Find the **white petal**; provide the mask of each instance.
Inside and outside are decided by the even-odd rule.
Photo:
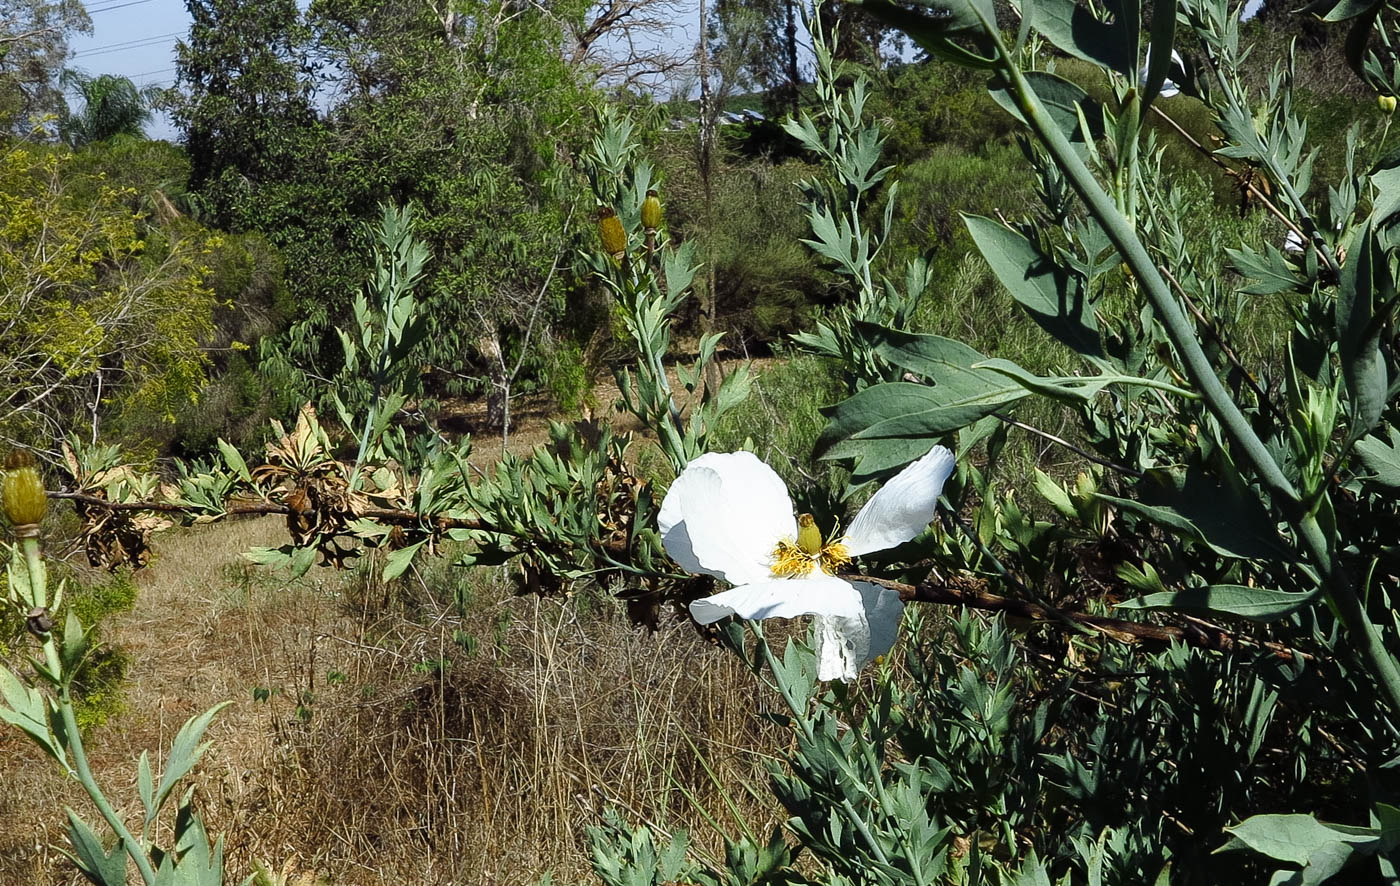
[[[818,678],[822,680],[841,679],[847,681],[854,680],[860,671],[878,656],[887,654],[896,640],[903,611],[903,603],[898,593],[869,583],[859,582],[854,585],[861,595],[863,611],[859,617],[822,616],[816,619],[816,651],[819,665]]]
[[[849,583],[822,573],[805,579],[772,579],[742,586],[691,602],[689,611],[698,623],[709,624],[731,615],[753,620],[776,617],[789,618],[805,615],[827,615],[845,617],[863,617],[862,595]]]
[[[1169,70],[1169,76],[1164,81],[1159,91],[1159,98],[1172,98],[1180,93],[1179,87],[1170,77],[1171,72],[1180,71],[1184,72],[1184,61],[1179,53],[1173,48],[1172,55],[1172,64]],[[1148,69],[1151,63],[1151,51],[1150,47],[1140,71],[1139,80],[1139,89],[1145,89],[1148,75]]]
[[[868,642],[868,629],[863,616],[855,618],[818,617],[814,622],[815,650],[818,661],[818,679],[824,681],[839,679],[848,682],[854,680],[858,675],[856,643]]]
[[[904,609],[904,603],[899,594],[893,590],[865,582],[853,583],[861,594],[868,627],[869,643],[863,654],[862,667],[878,656],[887,655],[896,641]]]
[[[666,552],[686,571],[712,574],[738,585],[770,579],[770,560],[774,547],[781,538],[796,536],[796,524],[790,498],[783,480],[769,467],[750,452],[708,453],[692,461],[667,491],[657,520]]]
[[[938,497],[954,466],[953,454],[946,447],[936,446],[927,454],[908,466],[874,494],[858,514],[847,531],[844,542],[851,556],[888,549],[917,537],[933,519]]]

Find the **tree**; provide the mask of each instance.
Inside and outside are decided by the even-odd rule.
[[[77,71],[66,70],[61,77],[62,85],[76,87],[83,100],[83,107],[79,112],[65,111],[59,125],[59,133],[62,140],[74,149],[121,135],[139,137],[143,135],[143,125],[150,119],[149,100],[155,96],[154,91],[148,90],[143,94],[129,78],[105,74],[94,77]]]
[[[689,66],[689,58],[673,38],[673,30],[685,10],[679,0],[600,0],[590,5],[584,16],[567,16],[563,20],[566,33],[573,47],[567,52],[570,63],[576,67],[592,70],[600,82],[615,86],[628,87],[644,83],[654,85]]]
[[[213,295],[207,286],[207,257],[218,242],[205,230],[183,218],[156,225],[138,207],[134,190],[112,186],[100,172],[88,171],[70,152],[15,144],[0,155],[0,293],[0,435],[8,443],[50,449],[76,425],[87,425],[94,439],[107,419],[123,419],[129,428],[150,425],[150,419],[172,420],[177,410],[196,396],[205,378],[207,361],[202,346],[212,332]]]
[[[447,13],[427,3],[386,4],[361,0],[320,0],[309,11],[322,70],[339,74],[329,85],[343,100],[331,109],[329,122],[338,136],[337,175],[365,196],[357,204],[386,199],[420,206],[420,234],[438,260],[429,269],[422,291],[433,330],[421,354],[451,386],[502,392],[526,343],[548,343],[550,322],[562,308],[561,268],[571,251],[569,228],[580,219],[562,161],[581,147],[582,112],[592,100],[561,51],[565,38],[559,20],[534,7],[520,8],[500,0],[458,3]],[[526,359],[538,375],[545,350]]]
[[[315,128],[316,114],[312,103],[313,85],[306,49],[307,33],[294,0],[246,3],[235,0],[186,0],[192,23],[188,39],[177,44],[176,87],[165,99],[175,123],[181,129],[192,161],[191,188],[216,195],[215,210],[223,224],[235,221],[230,203],[243,180],[254,182],[279,180],[303,157],[304,135]]]
[[[581,120],[592,99],[563,53],[567,40],[558,14],[499,0],[452,4],[318,0],[300,17],[293,2],[245,5],[225,0],[190,0],[196,24],[180,50],[179,92],[171,101],[193,163],[191,188],[224,226],[263,233],[285,256],[299,315],[286,336],[265,341],[264,368],[291,383],[300,377],[311,394],[315,381],[335,377],[345,356],[329,325],[343,320],[372,260],[367,228],[383,202],[418,206],[420,236],[435,255],[419,291],[434,330],[419,355],[450,388],[500,386],[492,368],[514,363],[529,328],[533,349],[548,341],[549,320],[562,310],[562,275],[552,272],[571,253],[569,177],[564,161],[581,147]],[[309,102],[312,74],[330,106],[319,116]],[[538,375],[546,350],[526,360],[528,372]]]
[[[746,85],[765,92],[770,110],[796,114],[800,85],[796,40],[797,14],[793,0],[722,0],[716,6],[720,52],[732,56]]]
[[[47,115],[61,116],[66,107],[58,81],[69,54],[68,40],[71,33],[91,33],[91,22],[80,0],[0,0],[0,125],[8,131],[23,135],[34,131],[37,122]]]

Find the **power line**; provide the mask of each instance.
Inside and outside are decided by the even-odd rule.
[[[139,48],[159,43],[173,37],[179,36],[182,32],[172,32],[167,34],[157,35],[124,42],[100,46],[74,53],[74,58],[79,58]]]
[[[128,2],[117,3],[110,5],[94,9],[86,9],[87,13],[91,15],[142,4],[152,2],[152,0],[128,0]]]

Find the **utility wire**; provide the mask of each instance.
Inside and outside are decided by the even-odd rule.
[[[86,9],[87,13],[91,15],[142,4],[152,2],[152,0],[128,0],[127,2],[118,3],[93,9]]]
[[[79,58],[144,47],[161,42],[170,38],[178,36],[184,32],[172,32],[167,34],[157,35],[124,42],[104,45],[81,51],[74,54],[73,58]]]

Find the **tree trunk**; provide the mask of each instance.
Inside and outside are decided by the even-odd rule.
[[[799,112],[800,88],[796,35],[796,14],[794,0],[785,0],[787,19],[785,31],[789,87],[790,113],[795,120]]]
[[[715,301],[715,276],[712,243],[713,239],[713,210],[712,175],[713,149],[717,116],[709,83],[707,0],[701,0],[699,9],[700,19],[699,60],[700,95],[699,148],[699,170],[703,193],[706,235],[706,262],[707,274],[706,285],[700,301],[701,335],[709,335],[714,328],[716,306]],[[704,384],[716,389],[719,382],[717,360],[706,367]]]

